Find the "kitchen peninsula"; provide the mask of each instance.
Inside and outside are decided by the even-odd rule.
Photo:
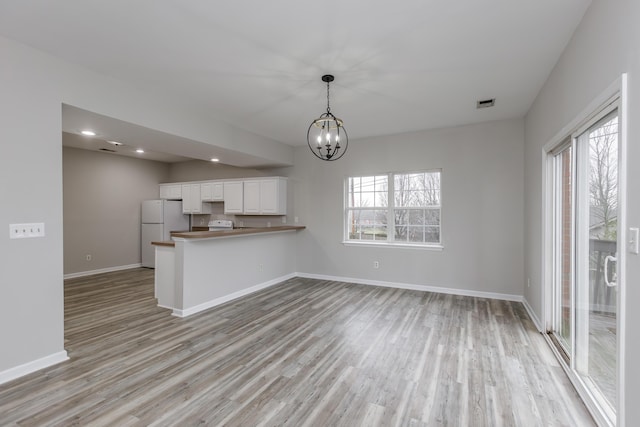
[[[295,275],[296,240],[298,231],[303,230],[305,226],[278,226],[280,227],[247,228],[219,231],[202,231],[178,233],[172,233],[172,242],[153,242],[156,248],[155,295],[158,300],[158,305],[173,310],[173,314],[179,317],[185,317],[245,295],[276,284]]]

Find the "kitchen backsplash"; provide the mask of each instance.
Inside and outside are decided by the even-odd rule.
[[[223,203],[212,203],[212,214],[193,214],[191,220],[192,227],[206,227],[211,220],[232,220],[235,227],[266,227],[283,225],[283,216],[253,216],[224,214],[224,207]]]

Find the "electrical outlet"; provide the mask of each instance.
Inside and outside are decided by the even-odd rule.
[[[262,263],[258,265],[258,267],[259,271],[263,271],[264,270],[264,266]]]
[[[378,269],[379,267],[379,263],[378,261],[374,261],[373,263],[373,267],[374,269]]]
[[[91,254],[87,254],[85,258],[87,262],[88,261],[92,261],[92,256]]]
[[[271,221],[267,222],[267,227],[271,227],[271,222],[269,222]]]
[[[282,224],[286,224],[287,220],[286,216],[284,216],[281,218]]]
[[[299,221],[299,219],[296,215],[294,218],[294,223],[296,223],[296,225]]]
[[[530,278],[527,278],[527,286],[529,289],[530,285]]]

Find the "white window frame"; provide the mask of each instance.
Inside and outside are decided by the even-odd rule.
[[[343,213],[343,244],[346,246],[366,246],[397,247],[415,249],[440,251],[444,249],[443,242],[443,231],[442,208],[443,203],[442,192],[442,177],[443,173],[442,169],[431,169],[419,171],[408,171],[362,174],[348,176],[344,180],[344,195],[343,200],[344,206]],[[439,225],[439,242],[419,242],[395,241],[395,209],[411,209],[406,207],[394,207],[395,199],[394,195],[395,177],[399,175],[434,173],[436,172],[440,175],[440,187],[439,192],[440,204],[437,206],[425,206],[416,209],[427,210],[438,210],[440,218]],[[387,240],[365,240],[349,239],[349,212],[355,209],[349,206],[349,181],[351,178],[374,177],[377,176],[387,176],[387,198],[388,202],[386,207],[372,207],[358,210],[387,210]]]

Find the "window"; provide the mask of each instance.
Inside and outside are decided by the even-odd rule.
[[[441,241],[441,170],[414,173],[391,173],[383,175],[351,177],[346,180],[345,241],[365,243],[389,243],[398,245],[439,246]]]

